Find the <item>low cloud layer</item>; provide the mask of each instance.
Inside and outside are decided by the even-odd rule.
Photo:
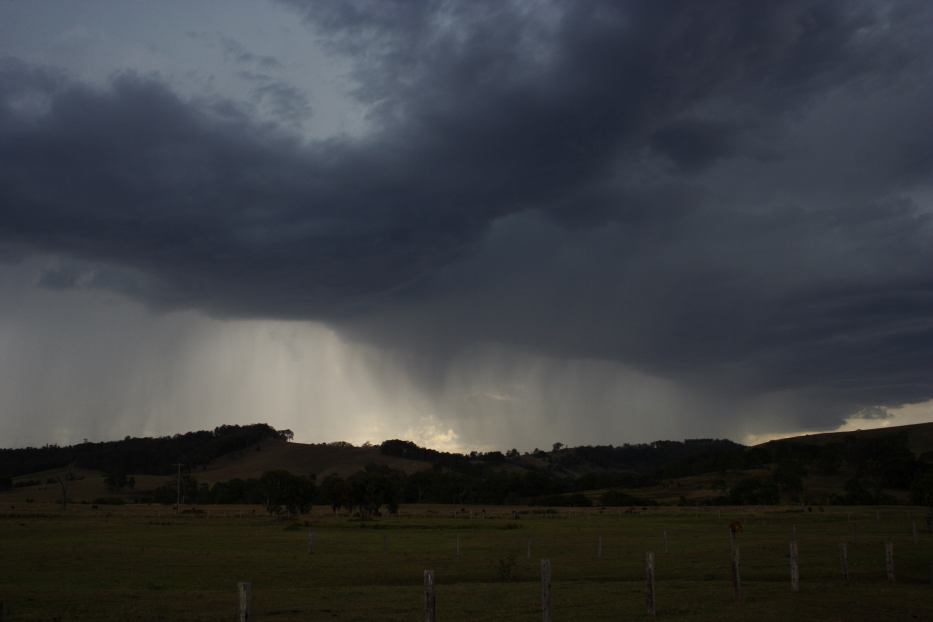
[[[611,439],[648,412],[671,421],[670,435],[824,428],[851,416],[933,399],[933,193],[933,44],[927,34],[932,10],[926,2],[538,2],[281,2],[301,23],[300,28],[349,72],[354,104],[367,112],[363,131],[316,139],[295,130],[314,110],[302,89],[267,74],[291,60],[252,51],[230,34],[210,34],[225,56],[253,76],[242,98],[182,95],[169,80],[128,67],[103,86],[85,82],[59,68],[12,56],[0,61],[0,241],[9,257],[54,256],[35,284],[65,297],[87,289],[116,292],[144,304],[154,316],[188,310],[218,319],[312,321],[328,326],[347,345],[386,353],[439,421],[454,423],[468,441],[489,442],[489,430],[516,443],[527,420],[545,423],[559,401],[564,435],[580,428],[579,442]],[[273,116],[256,116],[256,105],[267,106]]]

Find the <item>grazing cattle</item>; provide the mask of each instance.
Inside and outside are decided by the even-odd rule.
[[[741,521],[736,520],[729,523],[729,528],[733,536],[743,532],[744,530],[743,525]]]

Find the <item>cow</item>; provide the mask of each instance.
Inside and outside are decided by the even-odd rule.
[[[729,523],[729,528],[733,537],[738,534],[742,533],[744,530],[743,525],[741,521],[736,520]]]

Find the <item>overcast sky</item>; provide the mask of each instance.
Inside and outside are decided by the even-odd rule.
[[[261,421],[293,430],[300,441],[408,439],[444,449],[549,447],[552,442],[601,444],[716,436],[748,442],[794,432],[933,420],[933,2],[918,1],[704,1],[394,0],[54,1],[0,0],[0,446],[108,439]]]

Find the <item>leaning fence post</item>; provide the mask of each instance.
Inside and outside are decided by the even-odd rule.
[[[251,582],[238,582],[239,604],[239,622],[248,622],[252,619],[251,612]]]
[[[424,622],[436,622],[436,598],[434,572],[433,570],[424,570]]]
[[[849,581],[849,576],[848,559],[847,544],[843,542],[840,546],[840,554],[841,572],[844,580],[847,584]]]
[[[797,540],[791,540],[789,549],[790,559],[790,568],[791,588],[793,592],[799,592],[799,577],[798,554]]]
[[[542,618],[543,622],[552,622],[551,609],[551,567],[550,560],[542,559],[540,568],[541,578]]]
[[[889,542],[885,542],[885,562],[888,581],[895,582],[895,569],[894,564],[893,543]]]
[[[646,559],[645,571],[646,579],[646,603],[649,615],[656,616],[655,570],[654,552],[646,552]]]
[[[736,600],[741,600],[742,598],[741,580],[740,571],[740,565],[739,546],[735,544],[732,549],[732,560],[731,564],[732,574],[732,581]]]

